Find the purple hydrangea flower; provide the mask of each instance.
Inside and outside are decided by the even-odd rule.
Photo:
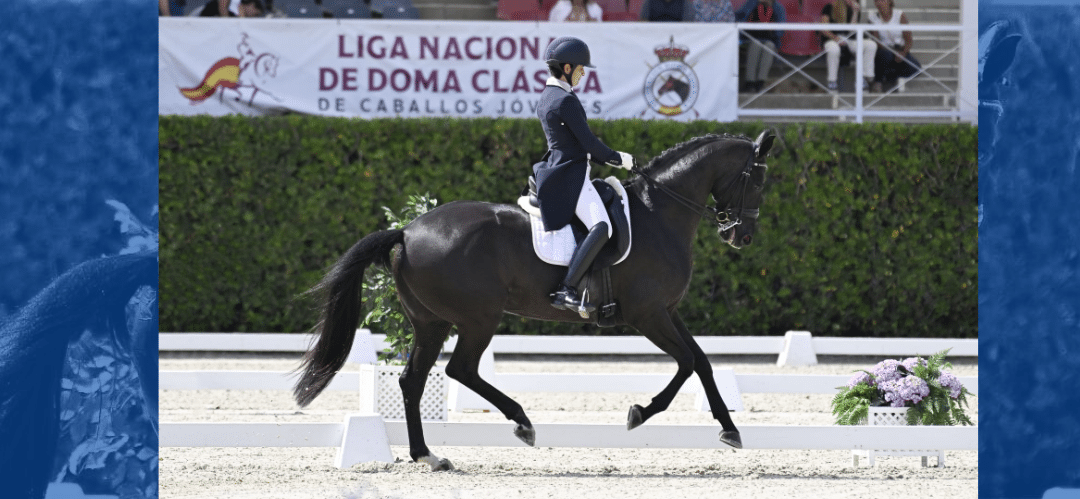
[[[913,375],[909,375],[901,378],[888,381],[879,385],[885,396],[886,401],[890,402],[890,406],[895,407],[904,407],[907,401],[917,404],[925,397],[929,395],[929,387],[925,381]]]
[[[962,390],[962,384],[956,376],[947,371],[943,371],[938,379],[938,383],[943,387],[949,389],[950,393],[950,397],[954,399],[958,398]]]
[[[865,372],[858,372],[850,378],[847,384],[848,388],[863,384],[873,386],[872,382],[869,375]]]
[[[913,358],[908,358],[903,361],[902,364],[909,372],[914,372],[916,366],[921,365],[925,366],[928,364],[926,360],[920,357],[911,357]]]
[[[893,359],[887,359],[874,366],[870,371],[878,387],[882,387],[884,383],[898,379],[903,376],[897,369],[897,367],[902,364],[898,361]]]

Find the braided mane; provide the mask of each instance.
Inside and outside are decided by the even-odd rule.
[[[663,170],[667,168],[691,152],[710,143],[717,142],[721,140],[740,140],[749,142],[753,142],[749,137],[742,135],[725,134],[709,134],[702,136],[696,137],[676,145],[664,151],[659,155],[652,159],[643,169],[647,172],[655,172]]]

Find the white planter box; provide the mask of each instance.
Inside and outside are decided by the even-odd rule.
[[[875,457],[900,456],[922,456],[921,465],[924,467],[928,466],[928,456],[937,456],[938,462],[937,467],[944,467],[944,450],[878,450],[852,450],[854,468],[858,466],[860,456],[868,459],[870,467],[875,466]],[[876,407],[870,407],[866,424],[870,426],[907,426],[908,408]]]
[[[374,412],[382,415],[385,420],[405,420],[404,400],[398,380],[405,366],[361,365],[360,378],[360,411],[365,412]],[[428,376],[425,389],[420,402],[421,419],[425,421],[447,421],[448,417],[447,395],[448,391],[448,379],[442,367],[433,367]]]

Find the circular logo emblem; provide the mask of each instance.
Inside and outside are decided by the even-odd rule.
[[[670,116],[678,115],[690,110],[696,101],[698,97],[700,87],[698,79],[692,68],[681,60],[674,60],[661,63],[654,67],[646,76],[643,89],[644,96],[650,108],[659,113]]]

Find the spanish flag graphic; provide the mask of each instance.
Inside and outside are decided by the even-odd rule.
[[[226,57],[216,62],[208,71],[200,84],[194,87],[179,89],[182,95],[193,102],[198,102],[206,99],[213,95],[217,87],[223,87],[233,89],[238,88],[239,76],[239,59],[232,57]]]

